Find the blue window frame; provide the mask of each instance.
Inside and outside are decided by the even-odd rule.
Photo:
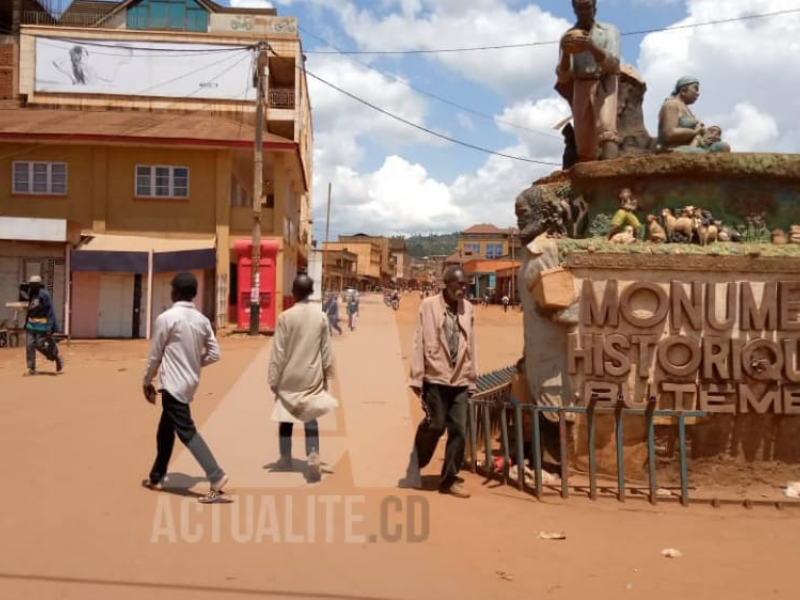
[[[503,254],[503,243],[486,243],[486,258],[489,259],[500,258]]]
[[[208,30],[208,13],[194,0],[143,0],[127,10],[126,25],[128,29],[160,29],[205,32]]]

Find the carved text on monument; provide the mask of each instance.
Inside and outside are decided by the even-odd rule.
[[[764,282],[758,295],[752,282],[672,282],[662,285],[649,281],[631,283],[621,290],[616,280],[606,281],[603,291],[598,291],[592,281],[584,280],[580,303],[580,331],[568,335],[568,367],[570,375],[584,379],[579,396],[583,404],[593,397],[599,402],[615,403],[620,396],[630,406],[640,405],[652,396],[659,398],[661,408],[698,409],[716,413],[773,412],[779,414],[800,414],[800,282]]]

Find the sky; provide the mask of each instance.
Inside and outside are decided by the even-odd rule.
[[[564,143],[554,125],[571,114],[568,105],[554,90],[558,46],[553,44],[575,21],[569,0],[259,0],[227,0],[232,6],[275,7],[280,15],[297,16],[308,73],[409,123],[403,123],[362,103],[316,79],[308,77],[314,134],[313,190],[314,238],[323,242],[328,188],[331,184],[330,240],[341,234],[409,235],[460,231],[476,223],[492,223],[500,227],[515,226],[514,199],[535,180],[559,168]],[[734,151],[799,152],[800,122],[794,115],[800,86],[800,0],[599,0],[597,19],[616,25],[622,34],[623,63],[632,65],[648,84],[643,114],[651,136],[656,133],[658,108],[682,75],[695,75],[701,82],[701,97],[692,109],[706,124],[718,123]],[[340,51],[397,51],[461,49],[460,51],[407,54],[344,54]],[[468,51],[463,48],[533,43],[525,47]],[[426,132],[424,128],[468,145],[461,145]],[[797,11],[758,19],[748,17],[793,10]],[[672,31],[638,32],[678,27]]]

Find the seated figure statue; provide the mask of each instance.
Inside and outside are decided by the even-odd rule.
[[[700,84],[697,78],[687,76],[679,79],[671,96],[664,101],[659,114],[658,152],[709,153],[730,152],[729,144],[721,140],[721,129],[717,126],[712,126],[706,129],[704,125],[691,111],[689,106],[697,101],[700,94],[699,89]]]

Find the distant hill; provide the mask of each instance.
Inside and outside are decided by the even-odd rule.
[[[461,233],[459,232],[449,234],[431,235],[417,235],[405,238],[407,251],[412,257],[419,258],[435,255],[449,255],[455,252],[457,248],[457,241]]]

